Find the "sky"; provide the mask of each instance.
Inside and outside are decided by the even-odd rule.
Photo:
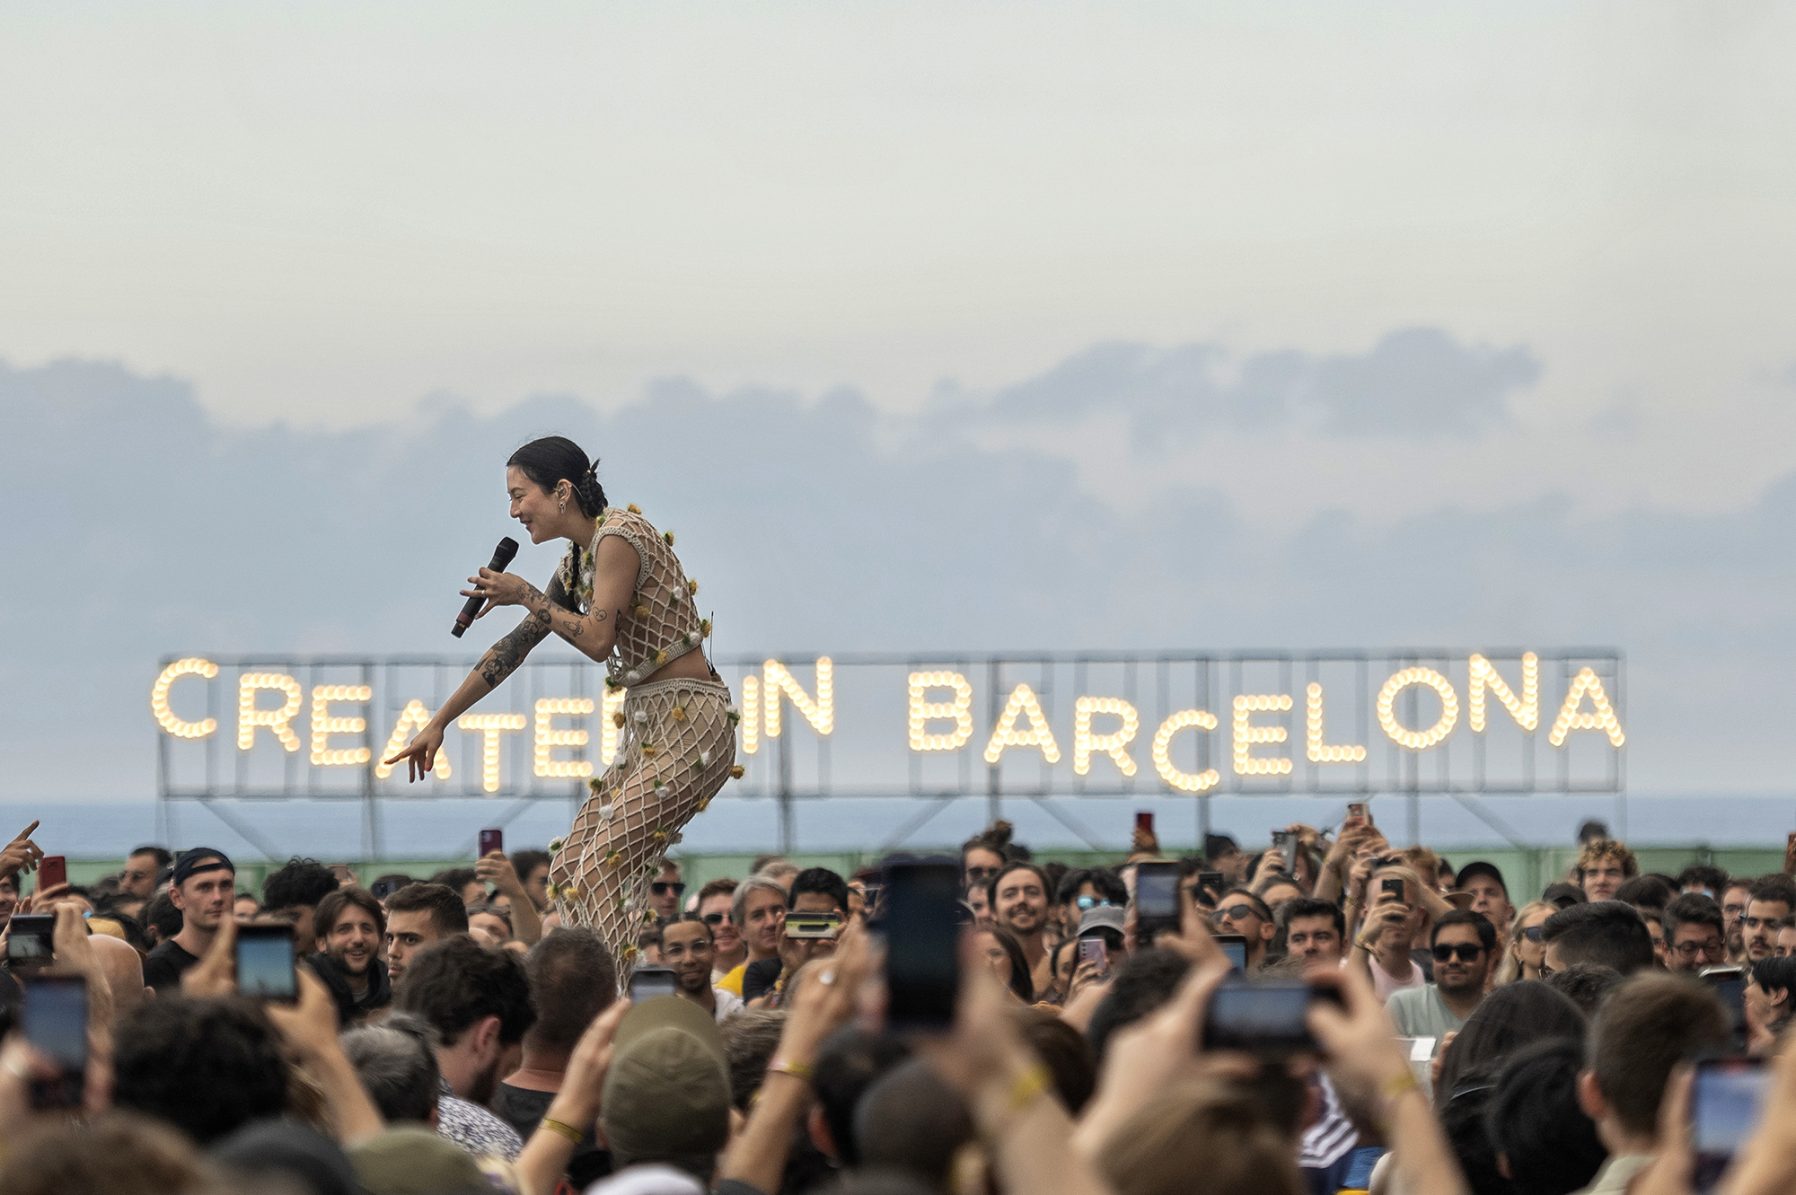
[[[455,584],[506,530],[500,463],[528,435],[563,431],[598,452],[607,489],[677,529],[730,651],[1606,645],[1627,653],[1630,788],[1643,793],[1785,792],[1796,480],[1796,285],[1795,12],[1776,5],[745,4],[736,6],[173,3],[11,6],[0,54],[0,545],[16,574],[0,604],[0,796],[141,799],[154,790],[147,687],[170,652],[436,651]]]

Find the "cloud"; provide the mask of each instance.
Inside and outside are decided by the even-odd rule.
[[[1540,379],[1541,366],[1524,346],[1497,348],[1466,345],[1439,328],[1411,327],[1386,333],[1364,353],[1320,354],[1283,350],[1256,353],[1237,361],[1221,345],[1193,344],[1164,349],[1127,341],[1094,345],[1039,375],[982,398],[951,389],[939,397],[935,417],[946,426],[972,419],[1000,424],[1013,421],[1068,422],[1095,415],[1126,420],[1136,447],[1168,450],[1188,446],[1218,428],[1241,430],[1296,428],[1333,437],[1390,437],[1412,440],[1470,437],[1510,421],[1509,396]]]
[[[717,620],[719,652],[1456,645],[1616,645],[1629,652],[1636,787],[1769,785],[1782,774],[1781,673],[1796,661],[1785,629],[1796,586],[1784,568],[1796,531],[1796,473],[1733,513],[1687,514],[1640,506],[1606,518],[1583,517],[1566,492],[1522,497],[1485,511],[1427,501],[1376,524],[1343,505],[1319,511],[1288,533],[1253,524],[1232,496],[1185,478],[1124,511],[1082,483],[1074,455],[997,432],[1031,426],[1027,405],[996,399],[963,427],[942,415],[891,416],[846,387],[817,398],[761,387],[720,393],[670,378],[609,413],[575,395],[536,396],[491,416],[441,396],[389,421],[342,432],[221,424],[178,379],[141,377],[113,364],[65,361],[38,369],[0,369],[0,545],[14,570],[0,614],[0,765],[16,788],[78,795],[143,794],[152,788],[154,735],[144,702],[159,656],[176,652],[470,652],[445,637],[461,580],[507,532],[501,462],[522,440],[561,431],[597,452],[612,500],[635,501],[673,530]],[[1317,377],[1340,377],[1341,412],[1402,376],[1421,394],[1424,361],[1454,360],[1485,382],[1478,405],[1440,427],[1499,417],[1503,391],[1538,369],[1518,350],[1441,353],[1439,337],[1394,335],[1360,358],[1261,353],[1224,386],[1208,351],[1165,357],[1161,379],[1209,377],[1218,395],[1273,394],[1297,404]],[[1074,381],[1142,374],[1140,353],[1105,347],[1032,382],[1076,410]],[[1091,398],[1087,411],[1139,411],[1170,385],[1141,385],[1134,405]],[[546,576],[558,551],[526,546],[517,569]]]

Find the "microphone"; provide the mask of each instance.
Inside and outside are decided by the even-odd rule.
[[[471,624],[486,599],[482,596],[477,595],[469,598],[456,618],[452,631],[453,637],[460,638]],[[519,549],[517,542],[508,536],[499,541],[488,568],[503,573]]]

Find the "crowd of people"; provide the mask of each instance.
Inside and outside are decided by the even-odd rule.
[[[1644,874],[1624,843],[1592,833],[1569,873],[1538,891],[1513,891],[1499,867],[1390,843],[1361,810],[1329,832],[1291,825],[1259,852],[1215,834],[1196,856],[1169,857],[1145,826],[1114,866],[1074,867],[1034,856],[999,822],[960,849],[958,915],[941,936],[958,989],[950,1021],[929,1030],[888,1022],[884,972],[908,927],[886,919],[888,865],[843,874],[774,857],[690,891],[673,857],[648,879],[636,942],[613,951],[594,929],[563,925],[551,896],[549,851],[491,852],[463,870],[361,879],[348,868],[294,857],[249,891],[223,850],[143,846],[99,883],[29,885],[44,852],[30,829],[0,851],[0,909],[8,966],[0,981],[0,1192],[315,1195],[560,1195],[720,1195],[969,1193],[1538,1195],[1796,1191],[1796,1052],[1783,1048],[1796,999],[1796,880],[1785,872],[1746,878],[1696,864],[1675,875]],[[1761,1075],[1762,1116],[1748,1118],[1717,1166],[1692,1093],[1703,1064]],[[83,990],[87,1032],[72,1058],[45,1046],[52,986]],[[244,944],[273,932],[290,946],[290,991],[248,976]],[[1173,919],[1150,915],[1141,877],[1178,875]],[[1282,997],[1296,990],[1296,1029],[1277,1023]]]

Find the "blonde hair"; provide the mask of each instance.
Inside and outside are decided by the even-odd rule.
[[[1542,900],[1533,900],[1517,910],[1511,924],[1502,958],[1494,984],[1498,986],[1522,980],[1521,963],[1517,950],[1517,946],[1523,935],[1526,920],[1536,912],[1545,911],[1550,915],[1558,910],[1558,905]]]
[[[1192,1188],[1192,1176],[1201,1172],[1208,1195],[1303,1195],[1304,1189],[1297,1165],[1295,1143],[1278,1129],[1252,1095],[1237,1086],[1210,1078],[1179,1082],[1120,1124],[1101,1150],[1097,1162],[1118,1195],[1186,1195]]]

